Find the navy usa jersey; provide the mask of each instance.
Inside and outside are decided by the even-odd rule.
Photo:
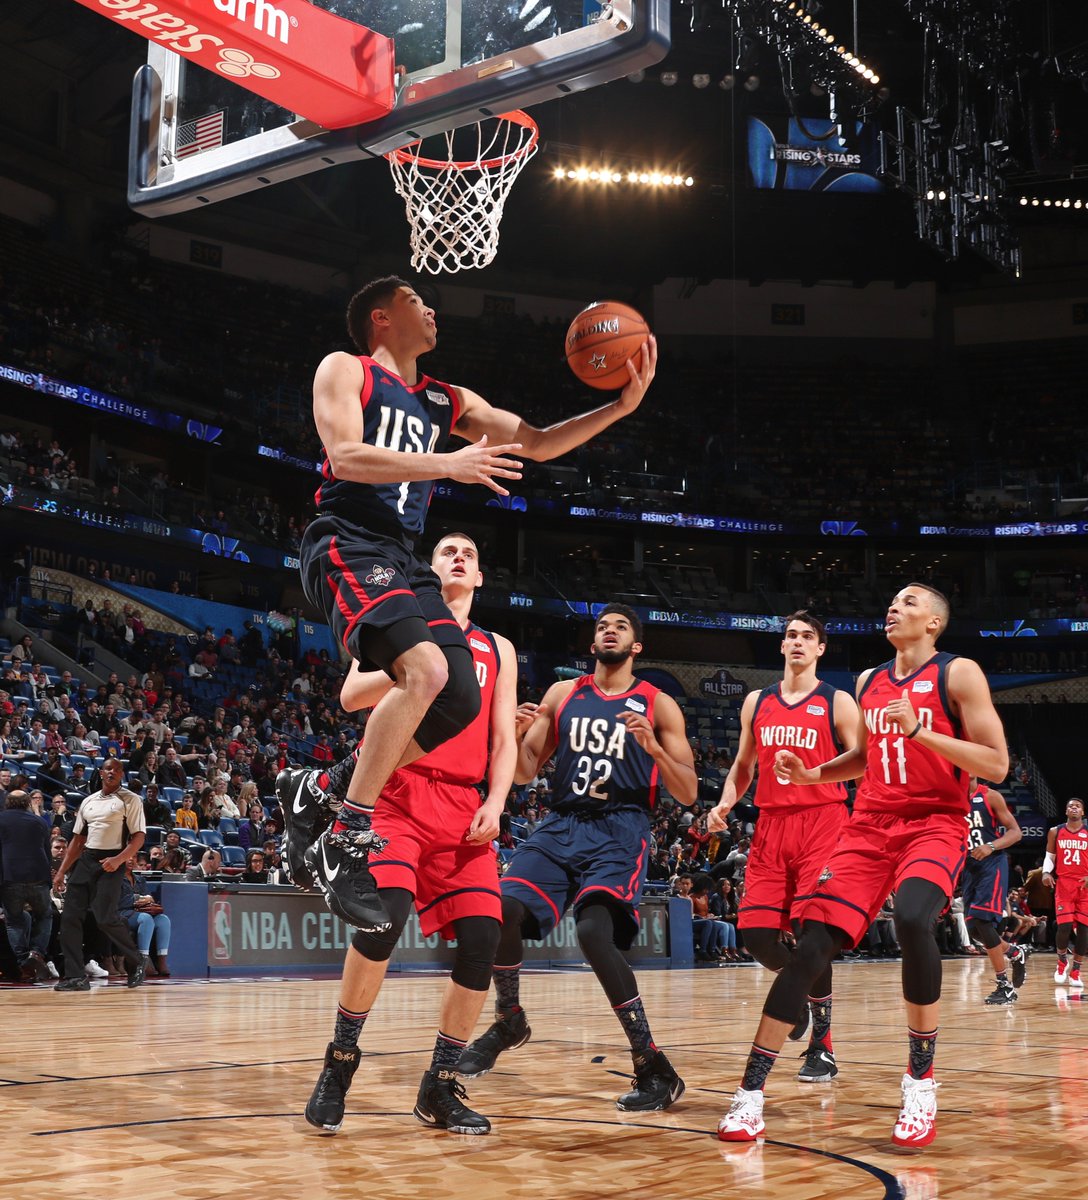
[[[555,716],[556,752],[551,807],[556,812],[589,811],[652,810],[657,798],[659,770],[655,761],[638,743],[618,717],[622,712],[635,712],[654,722],[654,705],[660,690],[639,679],[631,690],[611,697],[598,690],[592,675],[580,677]]]
[[[358,356],[366,374],[359,401],[363,412],[363,443],[405,453],[442,453],[446,448],[450,434],[460,415],[460,403],[455,389],[424,375],[414,387],[367,356]],[[368,484],[339,480],[333,475],[327,452],[322,448],[322,482],[314,496],[320,515],[334,516],[376,531],[394,530],[414,540],[422,532],[435,480],[426,480],[400,483]]]
[[[966,817],[968,825],[968,850],[983,846],[1002,836],[1005,831],[1004,826],[999,826],[986,798],[989,788],[980,787],[970,796],[970,811]]]

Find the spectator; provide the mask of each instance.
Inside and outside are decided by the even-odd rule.
[[[176,847],[164,849],[159,866],[163,874],[185,874],[189,868],[189,861],[184,851]]]
[[[264,884],[269,882],[267,869],[265,865],[265,858],[263,850],[255,849],[247,853],[246,864],[246,869],[240,877],[240,882],[254,884]]]
[[[145,789],[143,804],[145,818],[147,825],[160,827],[164,829],[172,829],[174,825],[174,819],[171,807],[160,798],[158,786],[152,781]]]
[[[156,774],[156,781],[160,788],[170,787],[184,789],[189,781],[184,767],[179,760],[176,748],[172,746],[167,746],[164,751],[165,757],[158,767]]]
[[[185,877],[187,881],[197,881],[207,883],[221,881],[223,877],[220,872],[221,864],[221,856],[216,850],[209,848],[204,851],[199,864],[188,869]]]
[[[194,807],[194,797],[192,791],[186,791],[182,797],[181,804],[174,814],[174,823],[176,827],[188,829],[195,834],[199,829],[199,819]]]
[[[146,892],[134,872],[131,862],[126,865],[118,906],[119,915],[129,928],[143,957],[146,967],[152,967],[159,977],[170,977],[170,972],[167,963],[171,929],[170,918],[153,897]],[[156,947],[156,955],[152,961],[150,952],[153,939]]]
[[[50,833],[45,824],[29,812],[29,795],[24,791],[11,791],[0,814],[0,904],[3,910],[8,940],[16,957],[24,982],[41,982],[51,978],[45,959],[52,927],[52,906],[50,900]]]

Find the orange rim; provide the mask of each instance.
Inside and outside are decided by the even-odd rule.
[[[539,130],[535,120],[524,111],[515,110],[510,112],[495,115],[492,119],[519,125],[529,130],[531,134],[528,141],[507,153],[491,159],[476,161],[439,160],[418,156],[412,153],[412,148],[422,145],[422,139],[390,152],[385,156],[407,166],[414,164],[435,171],[453,168],[458,170],[481,169],[495,169],[524,157],[537,145]]]

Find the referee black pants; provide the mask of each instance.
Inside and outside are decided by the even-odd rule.
[[[127,925],[119,916],[118,909],[124,871],[104,872],[101,860],[120,853],[120,849],[111,851],[85,850],[69,874],[65,892],[59,939],[64,959],[65,978],[76,978],[86,974],[83,946],[83,926],[88,911],[93,915],[100,931],[122,951],[126,966],[131,973],[140,962],[142,957]]]

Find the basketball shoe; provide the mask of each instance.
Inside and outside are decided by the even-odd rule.
[[[1022,947],[1013,946],[1007,957],[1011,965],[1012,986],[1018,989],[1023,986],[1026,976],[1027,955]]]
[[[838,1073],[838,1067],[832,1051],[820,1045],[810,1045],[803,1056],[805,1060],[797,1076],[798,1081],[814,1083],[819,1082],[830,1082]]]
[[[422,1123],[454,1133],[474,1135],[485,1135],[491,1131],[490,1121],[484,1116],[471,1110],[464,1102],[468,1098],[465,1088],[459,1081],[455,1070],[438,1069],[425,1072],[421,1082],[413,1114]]]
[[[1074,965],[1070,969],[1068,975],[1068,988],[1080,990],[1084,988],[1084,984],[1081,975],[1081,971],[1079,967]]]
[[[524,1010],[520,1008],[505,1014],[497,1007],[496,1012],[497,1020],[477,1039],[464,1049],[455,1069],[457,1074],[466,1078],[475,1078],[483,1075],[492,1069],[499,1054],[506,1050],[518,1048],[530,1039],[531,1033]]]
[[[931,1078],[916,1079],[905,1073],[902,1079],[902,1107],[892,1133],[893,1144],[908,1147],[921,1147],[930,1144],[936,1137],[936,1117],[937,1109],[936,1090],[939,1085]]]
[[[323,1068],[305,1110],[307,1123],[333,1135],[341,1128],[344,1117],[346,1096],[361,1057],[358,1046],[350,1047],[331,1042],[327,1046]]]
[[[636,1059],[634,1076],[632,1080],[632,1090],[617,1098],[616,1105],[620,1111],[635,1112],[663,1111],[681,1097],[685,1089],[684,1083],[674,1070],[666,1056],[660,1050],[655,1050],[640,1063]]]
[[[283,813],[284,825],[282,856],[286,872],[291,882],[304,890],[313,890],[315,885],[314,877],[305,860],[306,852],[315,841],[330,816],[329,800],[317,784],[321,772],[308,769],[286,768],[276,776],[275,791]]]
[[[735,1093],[729,1110],[718,1123],[718,1136],[720,1140],[730,1142],[753,1141],[765,1131],[765,1123],[763,1119],[764,1093],[761,1089],[749,1091],[739,1087]]]
[[[1067,958],[1064,962],[1059,958],[1053,978],[1054,983],[1060,985],[1065,985],[1068,981],[1071,968],[1070,960]]]
[[[368,867],[369,854],[382,851],[388,843],[372,831],[368,818],[365,823],[335,833],[331,828],[324,831],[305,853],[305,863],[316,887],[323,893],[328,907],[341,920],[365,933],[384,933],[392,927],[392,923],[381,901],[375,881]]]
[[[1009,982],[998,982],[994,991],[985,1000],[986,1005],[1007,1005],[1015,1003],[1018,998],[1018,993]]]

